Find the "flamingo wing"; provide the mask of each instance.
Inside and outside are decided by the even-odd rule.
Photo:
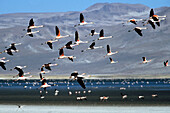
[[[82,13],[80,13],[80,23],[83,23],[84,21],[84,17]]]
[[[78,31],[76,31],[75,34],[75,40],[76,42],[80,40],[79,39]]]
[[[141,30],[140,29],[136,29],[135,27],[135,31],[141,36],[143,36]]]
[[[77,81],[83,89],[86,89],[86,87],[82,79],[83,78],[78,78]]]
[[[4,62],[0,62],[0,67],[1,65],[2,69],[6,70],[5,63]]]
[[[64,55],[64,53],[63,49],[60,49],[59,53],[60,57],[62,55]]]
[[[107,45],[107,53],[110,53],[111,52],[110,47],[111,46]]]
[[[56,31],[56,36],[60,36],[60,31],[58,27],[57,26],[55,27]]]
[[[53,48],[52,43],[51,42],[47,42],[47,44],[52,50]]]
[[[103,28],[100,32],[99,37],[104,37],[104,31]]]
[[[95,43],[94,41],[89,47],[92,49],[94,49]]]
[[[34,18],[30,19],[29,24],[29,26],[34,26],[34,22],[33,19]]]

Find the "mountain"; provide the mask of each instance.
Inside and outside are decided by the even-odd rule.
[[[61,74],[69,76],[73,71],[78,71],[82,74],[84,72],[88,74],[105,74],[132,77],[148,75],[156,76],[165,75],[169,75],[170,72],[169,67],[164,67],[163,62],[170,59],[170,37],[169,39],[170,31],[170,20],[168,16],[165,21],[161,21],[161,27],[156,26],[154,31],[149,24],[145,26],[149,28],[147,30],[143,30],[143,37],[138,36],[136,32],[128,32],[128,30],[132,29],[136,26],[130,23],[123,26],[121,22],[125,22],[131,18],[144,19],[148,18],[150,9],[152,9],[148,7],[140,4],[131,4],[109,3],[99,3],[91,6],[83,11],[81,11],[85,17],[85,21],[91,22],[92,21],[96,24],[92,25],[80,26],[75,28],[74,25],[79,23],[79,16],[80,12],[67,12],[45,13],[26,13],[8,14],[4,14],[0,15],[0,51],[2,51],[11,43],[21,43],[23,44],[16,47],[20,50],[18,53],[14,53],[14,56],[10,56],[4,53],[0,55],[0,57],[6,57],[11,61],[6,63],[7,71],[5,71],[0,68],[0,74],[17,74],[17,71],[8,71],[17,65],[25,65],[28,67],[23,69],[26,72],[30,71],[33,75],[37,75],[40,71],[39,68],[45,63],[56,63],[60,65],[52,67],[52,71],[47,75],[57,75]],[[81,44],[78,46],[76,46],[74,50],[68,50],[64,49],[65,55],[73,55],[77,58],[72,62],[67,59],[57,59],[59,51],[58,49],[64,45],[69,41],[74,41],[74,34],[76,30],[78,31],[80,36],[80,40],[85,40],[90,42],[87,44]],[[90,30],[95,28],[98,33],[102,28],[106,37],[112,35],[113,39],[108,39],[96,41],[96,46],[104,46],[104,48],[82,52],[80,51],[87,48],[94,40],[98,38],[97,35],[93,37],[89,36],[85,37],[90,33]],[[31,18],[34,18],[35,25],[44,25],[43,28],[34,29],[33,31],[40,30],[40,33],[35,34],[33,38],[27,36],[23,38],[21,36],[27,32],[22,29],[26,29]],[[55,49],[50,50],[46,44],[40,45],[55,37],[55,28],[56,24],[60,29],[62,35],[72,35],[67,38],[61,39],[53,44]],[[106,45],[110,45],[112,51],[119,51],[119,53],[110,57],[119,62],[116,64],[109,64],[109,57],[104,57],[106,54]],[[162,7],[160,8],[154,9],[155,14],[162,15],[169,15],[170,11],[170,7]],[[141,64],[143,55],[148,59],[153,59],[150,63],[145,64]],[[138,26],[142,27],[143,23],[139,21],[137,26]]]

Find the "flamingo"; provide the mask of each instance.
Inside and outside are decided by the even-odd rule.
[[[58,59],[62,59],[67,58],[73,62],[73,58],[77,58],[73,56],[66,56],[65,57],[64,52],[62,47],[59,52],[59,56]]]
[[[166,67],[170,65],[168,65],[168,61],[167,59],[164,63],[165,68]]]
[[[109,36],[105,37],[104,35],[104,31],[103,28],[100,32],[98,40],[108,39],[109,38],[113,38],[113,36]]]
[[[155,28],[154,20],[153,19],[149,19],[146,24],[143,25],[144,26],[147,24],[150,24],[154,30]]]
[[[134,19],[130,19],[126,22],[129,23],[130,22],[136,25],[137,25],[137,22],[140,21],[144,21],[144,19],[136,19],[132,18]],[[121,23],[124,24],[126,23]]]
[[[42,81],[42,85],[39,87],[41,88],[45,89],[43,90],[45,91],[47,87],[51,87],[51,85],[49,85],[46,83],[46,79],[43,77],[42,76],[41,72],[40,74],[40,80]]]
[[[21,45],[21,43],[11,43],[9,46],[11,49],[17,51],[16,46],[17,45]],[[6,46],[6,48],[7,48],[7,47]]]
[[[19,52],[19,50],[14,50],[10,48],[7,49],[2,52],[0,52],[0,54],[4,53],[8,53],[6,54],[13,56],[13,52]]]
[[[50,40],[46,42],[45,43],[46,44],[52,49],[53,49],[53,47],[52,43],[57,41],[59,40],[56,40],[52,41],[54,40]],[[41,44],[42,46],[43,44],[43,43]]]
[[[35,27],[34,22],[32,17],[29,22],[29,24],[28,29],[32,29],[36,28],[45,27],[42,25],[36,26]]]
[[[146,57],[142,57],[143,61],[142,63],[145,64],[152,61],[153,60],[146,60]]]
[[[29,74],[30,74],[30,72],[26,73],[24,73],[22,69],[27,67],[25,66],[15,66],[14,69],[16,69],[19,73],[18,74],[19,78],[18,76],[17,80],[25,80],[33,76],[25,77],[24,76],[24,75]]]
[[[66,45],[61,48],[64,48],[74,50],[74,48],[73,47],[79,44],[72,44],[72,41],[69,41]]]
[[[114,61],[111,57],[109,57],[111,65],[113,63],[118,63],[118,61]]]
[[[5,63],[10,61],[8,60],[4,61],[6,60],[2,60],[7,58],[4,57],[0,59],[0,65],[2,68],[2,69],[6,70],[5,64],[7,64]]]
[[[95,32],[95,29],[92,29],[90,34],[88,35],[92,36],[100,34],[100,33]]]
[[[80,75],[79,75],[77,71],[76,71],[72,73],[71,72],[70,80],[72,77],[73,80],[77,80],[77,81],[83,89],[86,89],[86,87],[82,79],[86,78],[85,77],[84,75],[86,74],[84,73]]]
[[[127,31],[130,32],[134,30],[141,36],[143,36],[142,33],[142,29],[149,29],[146,27],[141,28],[143,27],[135,27],[134,29]]]
[[[70,35],[61,36],[60,33],[60,31],[58,27],[56,25],[55,29],[56,31],[56,35],[55,39],[59,39],[67,37],[70,37]]]
[[[75,33],[75,44],[79,45],[81,43],[88,43],[88,41],[82,41],[79,39],[79,35],[77,30]]]
[[[28,36],[33,37],[33,34],[40,32],[41,31],[33,31],[33,33],[29,27],[28,26],[27,33],[26,32],[25,36],[22,37],[25,37],[26,35],[30,35]]]
[[[94,24],[94,22],[86,22],[84,21],[84,17],[82,13],[80,13],[80,23],[78,25],[74,25],[74,27],[79,26],[90,24]]]
[[[89,50],[101,48],[103,48],[103,46],[101,46],[95,47],[95,42],[94,42],[89,46],[90,47],[85,50],[80,51],[83,52]]]
[[[42,65],[42,69],[44,66],[46,69],[51,71],[51,66],[57,66],[59,64],[53,64],[50,63]]]
[[[39,73],[44,74],[51,72],[49,71],[44,71],[44,67],[43,69],[44,66],[42,66],[40,70],[42,71]]]
[[[110,46],[108,44],[107,47],[107,52],[106,56],[110,56],[115,54],[119,52],[118,51],[114,52],[111,52]]]
[[[150,16],[149,14],[150,19],[154,19],[152,20],[157,21],[156,23],[159,27],[160,25],[160,21],[159,23],[160,19],[158,18],[162,18],[164,20],[166,17],[166,15],[162,16],[156,15],[154,14],[154,10],[152,8],[150,11]]]

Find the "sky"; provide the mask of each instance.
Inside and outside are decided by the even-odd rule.
[[[121,3],[138,4],[143,4],[151,8],[156,8],[166,6],[170,7],[170,0],[0,0],[0,14],[17,13],[31,13],[48,12],[59,12],[76,11],[82,11],[89,7],[90,6],[96,3]]]

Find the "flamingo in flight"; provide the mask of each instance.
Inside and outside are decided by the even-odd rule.
[[[79,26],[91,24],[94,24],[94,22],[86,22],[84,19],[84,17],[82,13],[80,13],[80,23],[78,25],[74,25],[74,27]]]
[[[95,47],[95,42],[94,42],[89,46],[90,47],[85,50],[80,51],[83,52],[89,50],[101,48],[105,48],[102,46]]]
[[[26,32],[25,36],[28,35],[31,37],[33,37],[33,34],[40,32],[41,31],[33,31],[32,33],[31,29],[28,28],[27,30],[27,34]],[[23,37],[24,37],[24,36],[23,35]]]
[[[51,85],[48,85],[45,78],[41,76],[43,75],[40,73],[40,80],[42,81],[42,85],[39,87],[41,88],[45,89],[43,90],[45,91],[47,87],[51,87]]]
[[[151,25],[153,29],[155,29],[155,25],[154,22],[156,22],[152,19],[149,19],[146,24],[142,25],[144,26],[148,24],[150,24]]]
[[[42,65],[42,69],[44,66],[45,68],[46,69],[51,71],[51,66],[57,66],[59,64],[53,64],[50,63]]]
[[[139,21],[143,21],[143,19],[130,19],[126,22],[129,23],[129,22],[135,25],[137,25],[138,20]],[[126,23],[121,23],[124,24]]]
[[[6,70],[5,64],[7,63],[5,62],[9,62],[9,60],[5,60],[7,61],[3,60],[7,58],[4,57],[2,58],[0,58],[0,65],[2,68],[2,69]]]
[[[59,39],[67,37],[70,37],[70,35],[66,35],[64,36],[60,35],[60,31],[58,27],[56,25],[55,29],[56,31],[56,35],[55,39]]]
[[[92,29],[90,34],[88,35],[92,36],[100,34],[100,33],[95,32],[95,29]]]
[[[107,46],[107,52],[106,56],[110,56],[118,53],[118,51],[115,52],[111,52],[110,46],[108,44]]]
[[[49,71],[44,71],[44,66],[42,66],[40,70],[41,70],[40,74],[45,74],[51,72]]]
[[[114,61],[111,57],[109,57],[110,61],[111,64],[116,63],[118,63],[118,61]]]
[[[166,15],[164,16],[155,15],[154,12],[154,10],[152,8],[150,11],[150,16],[149,14],[150,19],[152,19],[157,22],[156,23],[159,27],[160,25],[160,20],[165,20]],[[158,19],[161,18],[163,19]]]
[[[97,40],[101,40],[111,38],[113,38],[113,36],[109,36],[105,37],[104,35],[104,31],[103,28],[100,32],[99,37]]]
[[[19,72],[17,76],[20,76],[16,79],[19,80],[25,80],[31,77],[33,76],[25,77],[24,76],[24,75],[29,74],[30,74],[30,72],[26,73],[24,73],[22,69],[27,67],[25,66],[17,66],[13,68],[15,69]]]
[[[7,49],[2,52],[0,52],[0,54],[4,53],[8,53],[6,54],[13,56],[13,52],[19,52],[19,50],[14,50],[11,48],[9,48]]]
[[[53,44],[52,43],[57,41],[59,40],[56,40],[52,41],[54,40],[50,40],[46,42],[45,43],[46,44],[52,49],[53,49]],[[43,43],[41,44],[42,46],[43,44]]]
[[[73,58],[77,58],[73,56],[66,56],[65,57],[64,52],[62,47],[59,51],[59,55],[58,59],[62,59],[67,58],[73,62]]]
[[[75,33],[75,44],[79,45],[81,43],[88,43],[88,41],[82,41],[79,39],[79,35],[77,30]]]
[[[168,61],[167,59],[164,63],[165,68],[166,67],[170,65],[168,65]]]
[[[153,60],[146,60],[146,57],[142,57],[143,61],[142,63],[145,64],[152,61]]]
[[[31,29],[43,27],[43,25],[36,26],[35,27],[34,22],[32,17],[29,22],[28,30],[29,29]]]
[[[143,36],[142,31],[142,29],[149,29],[146,27],[135,27],[134,29],[127,31],[130,32],[134,30],[139,34],[137,35]]]
[[[74,50],[74,48],[73,47],[78,45],[80,44],[72,44],[72,41],[69,41],[66,45],[61,48],[64,48]]]
[[[85,77],[84,75],[86,74],[84,73],[80,75],[79,75],[77,71],[76,71],[72,73],[71,72],[70,80],[72,77],[73,80],[77,80],[77,81],[83,89],[86,89],[86,87],[82,79],[86,78]]]
[[[17,45],[21,45],[21,43],[12,43],[9,45],[11,49],[17,51],[16,46]],[[6,46],[6,48],[7,48],[7,47]]]

